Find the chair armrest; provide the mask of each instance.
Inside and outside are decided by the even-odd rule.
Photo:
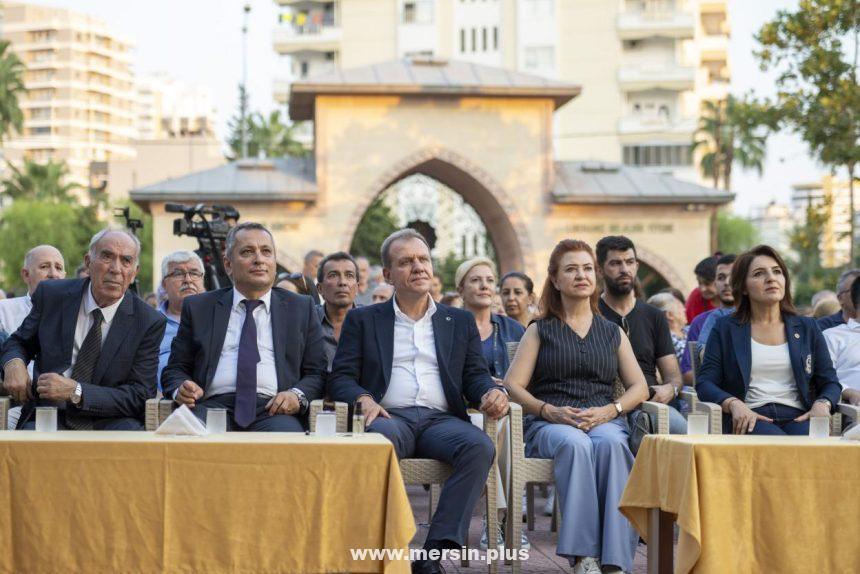
[[[0,430],[7,430],[8,426],[8,412],[11,406],[11,399],[7,397],[0,397]]]
[[[689,412],[695,413],[697,410],[696,406],[699,401],[696,393],[694,389],[686,388],[686,387],[679,392],[679,398],[685,401],[689,404]]]
[[[335,402],[336,426],[336,432],[347,433],[348,425],[349,407],[347,403],[341,402]],[[316,424],[316,417],[323,409],[324,400],[318,399],[311,402],[308,413],[309,423],[309,428],[311,432],[315,432]]]
[[[146,400],[145,415],[145,430],[150,431],[156,430],[172,412],[175,405],[174,401],[155,398]]]
[[[860,422],[860,406],[852,405],[848,403],[839,403],[837,407],[837,412],[843,415],[843,417],[847,417],[855,422]]]
[[[652,401],[646,401],[641,404],[642,410],[655,418],[657,422],[656,429],[656,434],[669,434],[669,409],[668,405]]]
[[[698,400],[696,412],[708,414],[710,418],[709,423],[710,434],[722,434],[722,410],[720,406],[714,403],[699,401]]]

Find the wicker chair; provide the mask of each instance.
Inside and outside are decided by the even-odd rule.
[[[0,397],[0,430],[6,430],[8,423],[8,412],[10,408],[11,404],[11,398],[3,396],[5,397]]]
[[[830,432],[831,436],[840,436],[843,431],[843,422],[845,417],[849,418],[855,421],[860,421],[860,407],[855,406],[844,403],[840,403],[837,407],[837,411],[830,416]],[[707,412],[711,414],[709,434],[722,434],[722,410],[719,404],[700,401],[698,404],[700,412]]]
[[[400,470],[405,485],[430,485],[430,495],[428,521],[431,521],[436,509],[443,484],[450,476],[452,472],[450,465],[433,459],[407,458],[399,461]],[[486,484],[486,507],[488,527],[488,532],[492,533],[498,530],[498,521],[496,505],[498,487],[496,479],[497,455],[495,455]],[[347,432],[347,415],[340,416],[348,411],[348,404],[337,402],[336,406],[337,418],[337,432]],[[496,439],[498,422],[484,416],[484,430],[496,446]],[[316,422],[315,418],[322,408],[322,401],[313,401],[310,412],[310,428],[314,430]],[[487,566],[490,573],[494,574],[498,573],[499,561],[494,561]],[[462,567],[469,567],[469,560],[464,558],[461,562]]]
[[[707,414],[709,417],[709,434],[722,434],[722,413],[719,406],[709,403],[701,402],[698,398],[695,388],[698,370],[701,366],[701,345],[695,341],[688,341],[688,346],[691,362],[693,378],[693,389],[682,389],[678,396],[690,405],[690,412]]]

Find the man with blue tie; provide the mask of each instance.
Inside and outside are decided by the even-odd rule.
[[[228,411],[228,430],[302,432],[309,402],[322,396],[326,363],[321,329],[312,299],[272,287],[276,270],[276,251],[271,233],[262,224],[246,222],[231,229],[226,240],[224,265],[233,282],[231,287],[186,298],[182,307],[179,330],[173,341],[169,361],[162,373],[163,394],[188,407],[204,422],[208,408],[222,408]]]
[[[465,543],[473,508],[480,496],[494,457],[494,444],[482,430],[470,424],[466,409],[466,400],[480,407],[487,417],[500,418],[508,411],[506,392],[494,383],[482,354],[480,337],[473,316],[468,312],[435,303],[429,295],[433,273],[429,245],[423,236],[410,228],[393,233],[384,241],[381,251],[385,279],[394,286],[395,296],[384,303],[354,309],[345,317],[328,387],[329,394],[334,400],[361,404],[369,431],[382,433],[393,443],[399,458],[416,457],[441,460],[453,466],[453,473],[444,486],[424,546],[427,551],[461,547]],[[433,574],[442,571],[438,560],[430,559],[412,563],[412,573]]]

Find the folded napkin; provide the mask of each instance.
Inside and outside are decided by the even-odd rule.
[[[168,435],[203,436],[207,434],[207,430],[203,423],[191,412],[186,405],[181,405],[179,408],[175,409],[169,417],[156,429],[155,434]]]
[[[856,424],[843,435],[844,438],[852,440],[860,440],[860,424]]]

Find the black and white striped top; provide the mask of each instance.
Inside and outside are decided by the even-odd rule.
[[[554,317],[543,319],[536,322],[540,339],[540,347],[533,375],[528,389],[533,396],[555,406],[567,406],[582,408],[606,406],[612,402],[615,381],[618,374],[618,351],[620,343],[620,331],[618,326],[595,314],[589,331],[583,339],[564,322]]]

